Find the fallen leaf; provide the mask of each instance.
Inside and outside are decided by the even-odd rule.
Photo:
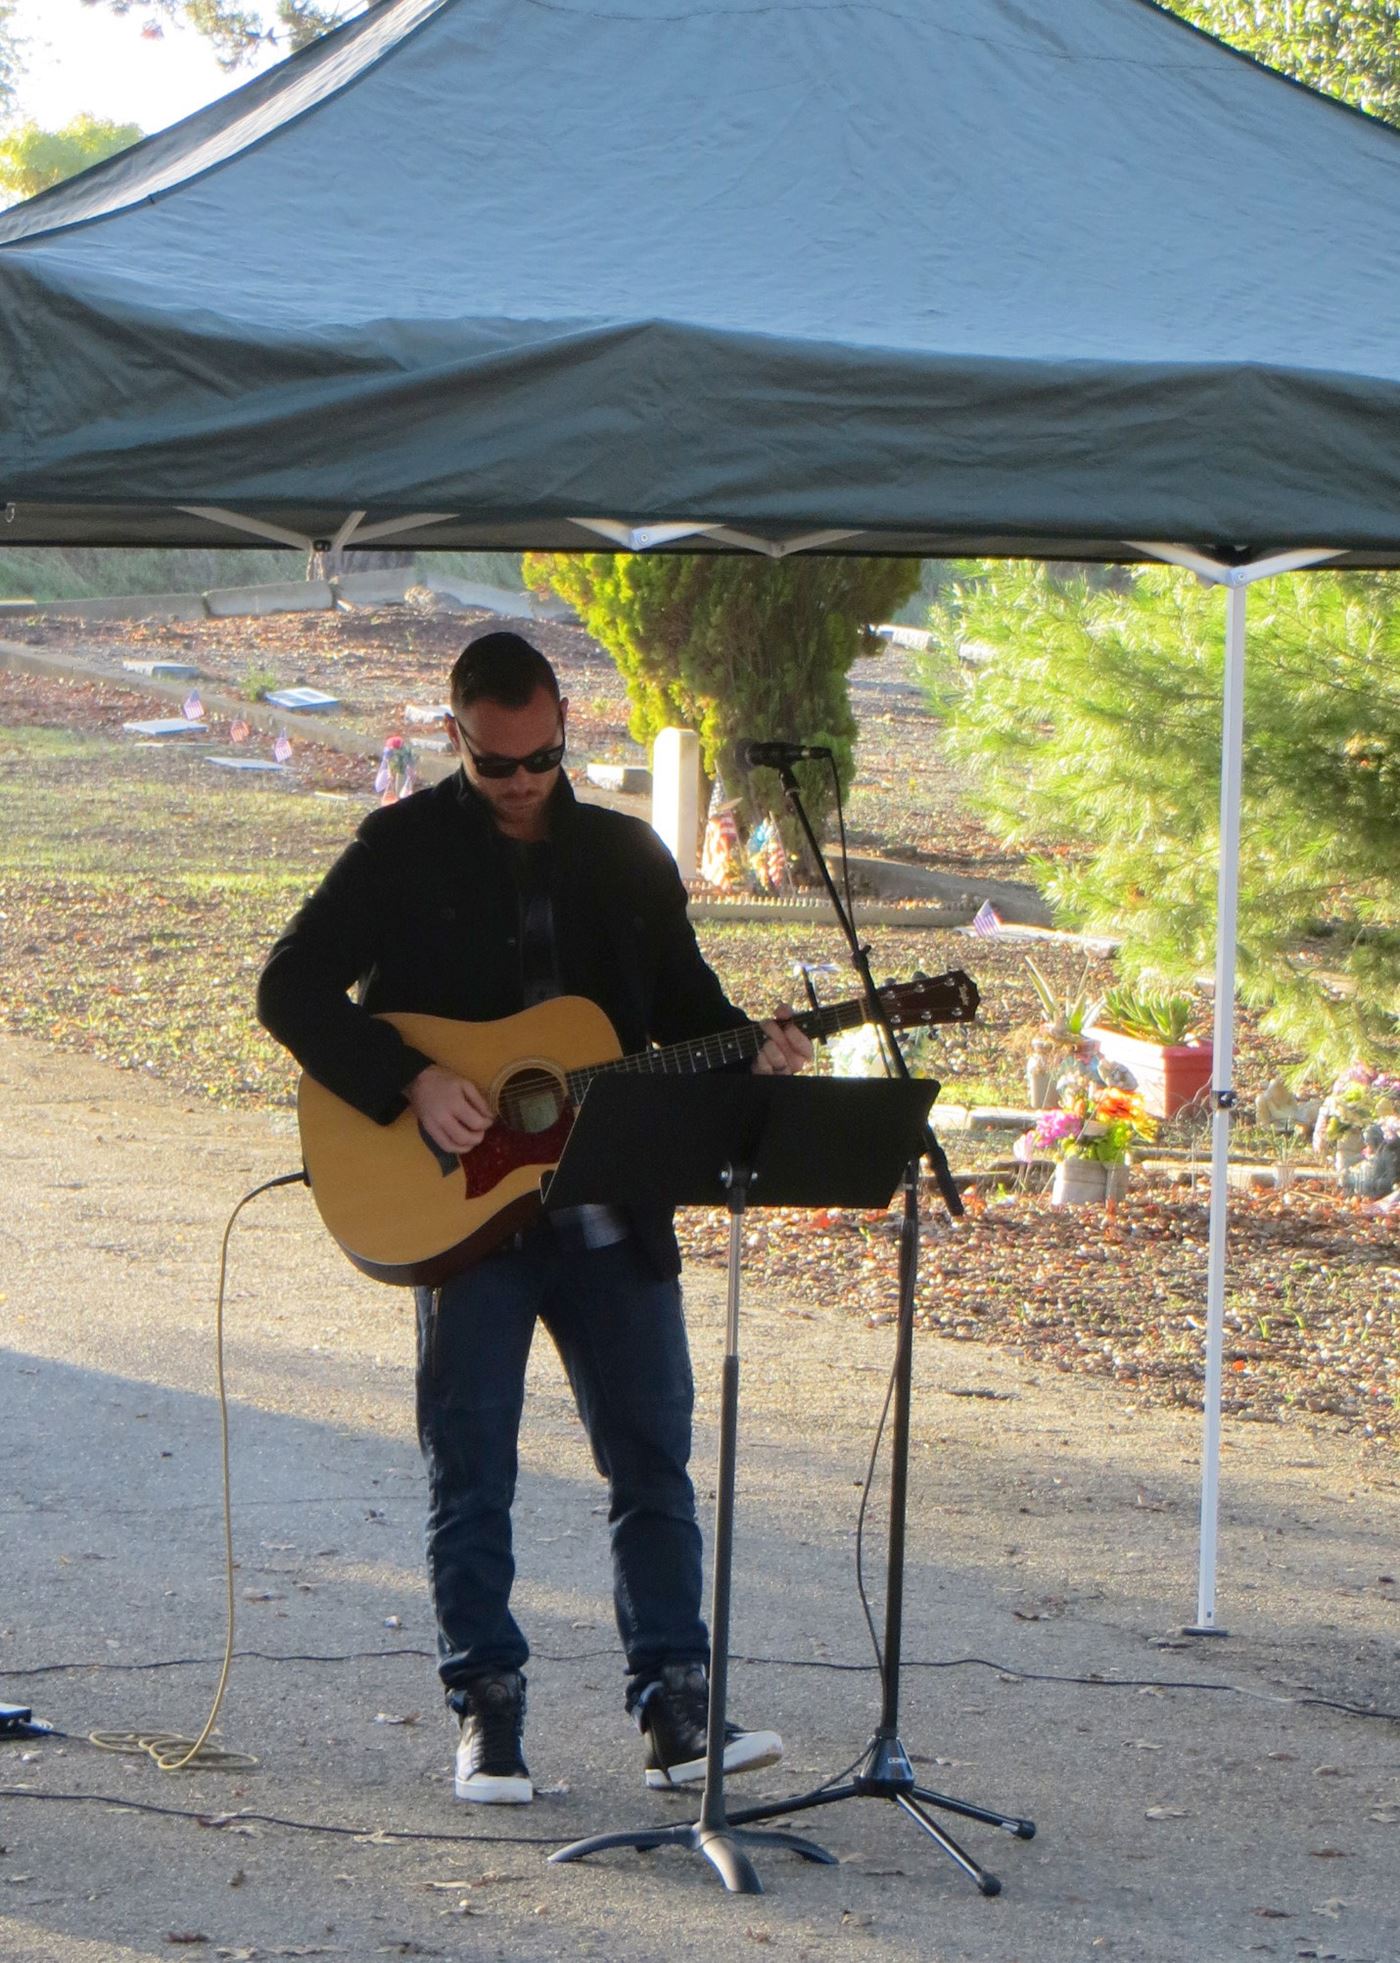
[[[420,1721],[420,1713],[416,1710],[402,1715],[395,1715],[384,1712],[376,1713],[374,1722],[378,1724],[402,1726],[411,1726]]]

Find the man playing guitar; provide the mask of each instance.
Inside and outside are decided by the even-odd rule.
[[[629,1052],[749,1025],[699,953],[676,864],[644,821],[577,801],[563,772],[567,707],[546,657],[516,633],[492,631],[468,644],[452,671],[447,731],[461,768],[448,780],[371,814],[273,948],[258,988],[258,1016],[318,1083],[380,1127],[412,1112],[425,1140],[447,1159],[474,1151],[498,1119],[483,1088],[415,1048],[384,1014],[394,1011],[488,1023],[566,994],[598,1004]],[[438,1287],[418,1286],[417,1414],[429,1485],[427,1552],[442,1685],[461,1728],[454,1789],[461,1800],[521,1804],[534,1796],[523,1753],[528,1645],[509,1607],[514,1571],[511,1522],[527,1358],[537,1318],[556,1344],[609,1496],[615,1611],[627,1669],[626,1704],[643,1733],[647,1785],[666,1788],[704,1777],[709,1639],[701,1614],[701,1539],[689,1466],[693,1388],[681,1302],[679,1249],[669,1214],[588,1206],[534,1221]],[[759,1075],[797,1072],[811,1056],[811,1043],[781,1007],[749,1066]],[[726,1772],[773,1764],[782,1752],[777,1733],[728,1727]]]

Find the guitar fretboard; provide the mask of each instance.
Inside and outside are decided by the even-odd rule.
[[[634,1053],[610,1062],[567,1072],[566,1082],[570,1099],[576,1102],[594,1077],[604,1073],[661,1074],[699,1074],[756,1057],[766,1038],[759,1025],[746,1024],[682,1043]],[[792,1020],[810,1037],[821,1041],[835,1033],[862,1025],[868,1018],[865,1003],[857,999],[796,1014]]]

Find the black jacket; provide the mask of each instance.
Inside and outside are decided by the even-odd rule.
[[[311,1076],[378,1123],[390,1123],[406,1106],[402,1088],[429,1062],[375,1012],[416,1012],[482,1022],[515,1013],[523,1006],[518,889],[509,844],[495,829],[488,808],[460,771],[434,787],[371,814],[274,946],[258,986],[258,1017]],[[686,896],[673,860],[649,826],[635,818],[578,802],[562,776],[551,804],[555,942],[563,991],[588,997],[607,1013],[625,1054],[747,1023],[699,952],[686,912]],[[639,1211],[631,1216],[634,1232],[661,1271],[675,1273],[680,1264],[670,1219]]]

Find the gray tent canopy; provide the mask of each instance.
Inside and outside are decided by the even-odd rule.
[[[1235,565],[1288,546],[1346,548],[1338,563],[1400,565],[1400,135],[1239,57],[1146,0],[1067,0],[1037,13],[1014,0],[549,0],[392,0],[163,134],[0,217],[0,490],[10,543],[306,543],[459,547],[752,549],[1141,558],[1132,540],[1170,540]]]

